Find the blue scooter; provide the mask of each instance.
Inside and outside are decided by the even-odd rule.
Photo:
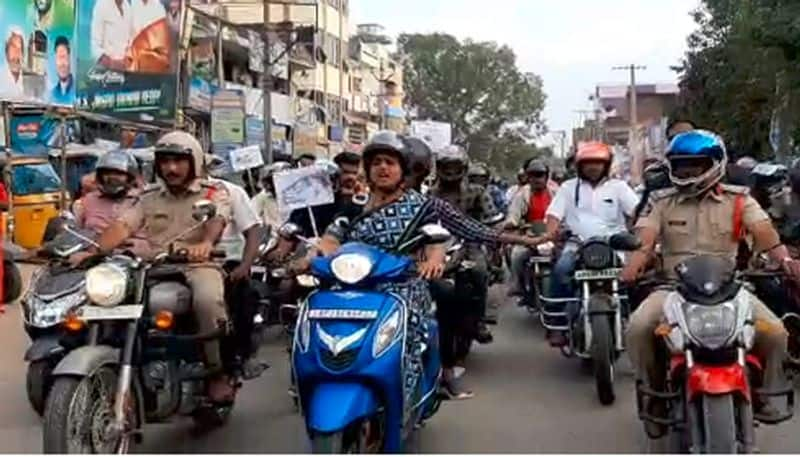
[[[414,313],[399,295],[374,291],[375,285],[402,281],[413,274],[414,263],[410,258],[387,253],[366,244],[347,243],[330,257],[313,259],[311,271],[321,284],[320,290],[310,295],[300,311],[293,344],[292,367],[300,404],[314,453],[401,452],[412,432],[437,411],[441,401],[437,394],[441,371],[438,344],[438,328],[432,313]],[[406,244],[406,253],[411,244],[440,243],[450,238],[448,232],[440,227],[427,225],[418,239]]]

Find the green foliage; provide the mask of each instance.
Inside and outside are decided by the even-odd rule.
[[[681,78],[682,116],[689,118],[702,127],[712,129],[722,134],[733,150],[740,154],[768,157],[773,154],[769,141],[771,120],[779,107],[786,107],[778,111],[783,125],[790,126],[782,132],[789,136],[798,136],[800,84],[795,71],[800,59],[800,2],[789,0],[704,0],[700,8],[693,13],[698,29],[688,37],[689,49],[681,65],[675,68]]]
[[[544,131],[544,122],[541,116],[545,101],[541,78],[533,74],[521,72],[517,67],[515,54],[510,47],[492,42],[459,41],[451,35],[436,33],[432,34],[404,34],[398,38],[398,50],[405,56],[404,85],[408,105],[416,108],[419,119],[431,119],[452,123],[454,141],[467,146],[471,157],[491,164],[504,172],[519,166],[521,157],[528,157],[537,152],[531,141]]]

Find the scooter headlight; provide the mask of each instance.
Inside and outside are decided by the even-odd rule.
[[[708,306],[693,304],[687,304],[685,311],[686,321],[689,333],[694,340],[700,345],[709,349],[719,349],[732,337],[735,331],[737,318],[736,312],[732,303],[728,302],[723,304],[712,306]]]
[[[118,305],[124,300],[127,290],[127,274],[122,268],[110,263],[105,263],[92,268],[86,272],[86,292],[91,302],[99,306],[111,307]]]
[[[360,254],[342,254],[333,259],[331,263],[331,269],[336,279],[344,283],[352,285],[356,284],[368,276],[372,269],[373,264],[369,258]]]
[[[380,325],[375,335],[372,353],[374,358],[380,357],[395,342],[402,326],[402,314],[400,309],[398,308],[391,313]]]

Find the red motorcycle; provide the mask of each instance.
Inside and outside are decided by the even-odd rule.
[[[793,390],[789,384],[784,388],[770,391],[763,388],[763,361],[751,353],[757,328],[761,331],[770,331],[768,323],[754,320],[752,296],[741,279],[757,273],[736,274],[734,265],[723,258],[703,255],[690,258],[677,267],[678,280],[675,288],[668,296],[664,305],[665,323],[657,327],[656,334],[663,339],[670,354],[665,391],[654,391],[641,383],[637,384],[637,404],[640,420],[671,428],[673,452],[712,453],[753,453],[755,449],[755,423],[776,424],[793,417]],[[785,406],[769,416],[757,414],[754,406],[768,399],[775,403],[780,399],[785,399]],[[651,401],[663,401],[666,405],[666,415],[655,415],[652,409],[643,406]]]

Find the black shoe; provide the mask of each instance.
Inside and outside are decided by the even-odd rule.
[[[773,424],[779,422],[781,416],[781,412],[776,407],[772,405],[768,399],[761,399],[757,397],[754,403],[754,417],[759,421],[768,424]]]
[[[478,326],[475,338],[476,341],[481,344],[489,344],[493,342],[493,336],[487,327],[485,323],[481,322]]]

